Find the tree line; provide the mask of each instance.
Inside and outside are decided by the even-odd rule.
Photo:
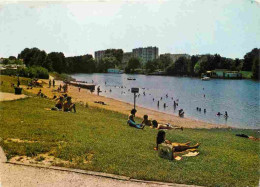
[[[45,68],[49,71],[53,72],[54,71],[60,73],[90,73],[95,72],[95,62],[92,56],[93,55],[86,55],[71,57],[65,57],[63,53],[61,52],[52,52],[48,54],[43,50],[41,50],[37,48],[25,48],[18,56],[19,59],[23,59],[24,63],[27,67],[38,66]]]
[[[47,54],[45,51],[37,48],[26,48],[18,54],[18,59],[23,59],[24,64],[28,67],[35,67],[39,66],[44,68],[51,72],[66,73],[89,73],[100,72],[102,73],[107,72],[107,69],[112,68],[124,69],[126,73],[132,73],[136,72],[136,69],[142,69],[147,73],[151,73],[160,70],[166,72],[167,75],[172,75],[181,76],[185,75],[190,76],[199,76],[207,71],[218,69],[225,69],[233,71],[252,71],[254,80],[259,78],[260,49],[256,48],[245,54],[243,59],[233,59],[222,57],[218,54],[213,55],[209,54],[203,55],[193,55],[190,57],[179,57],[174,63],[170,55],[166,54],[152,61],[142,64],[140,59],[132,56],[125,67],[122,63],[123,55],[123,49],[106,49],[103,57],[98,62],[94,60],[93,56],[88,54],[80,56],[69,57],[65,57],[62,52],[52,52]],[[9,57],[10,62],[15,62],[18,60],[13,55]]]
[[[107,72],[107,69],[112,68],[122,68],[121,64],[123,56],[123,49],[109,49],[105,50],[105,54],[103,58],[98,62],[95,61],[92,55],[88,54],[80,56],[67,57],[66,58],[62,52],[52,52],[48,54],[43,50],[36,48],[25,48],[18,56],[19,59],[23,59],[24,62],[27,67],[36,66],[40,66],[45,68],[49,71],[53,72],[54,71],[60,73],[86,73],[103,72]]]
[[[244,55],[244,59],[237,59],[239,58],[234,59],[223,57],[218,54],[213,55],[209,54],[203,55],[192,55],[191,57],[187,57],[183,56],[178,58],[174,63],[170,55],[171,54],[160,55],[160,57],[152,61],[148,61],[147,63],[143,65],[140,59],[136,58],[132,58],[130,59],[126,68],[126,72],[131,73],[135,72],[135,69],[141,68],[145,69],[146,73],[151,73],[159,70],[164,71],[168,75],[181,76],[185,75],[190,76],[199,76],[207,71],[218,69],[226,69],[232,71],[252,71],[252,78],[259,80],[259,75],[260,53],[260,49],[255,48],[249,52]]]

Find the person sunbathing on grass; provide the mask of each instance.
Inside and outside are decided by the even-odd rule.
[[[165,124],[160,124],[155,120],[153,120],[152,123],[152,127],[150,128],[163,129],[171,130],[174,129],[179,129],[183,131],[183,127],[177,127],[170,124],[169,123]]]
[[[140,124],[136,124],[135,119],[134,121],[135,113],[138,111],[136,109],[132,109],[131,112],[130,116],[129,114],[129,120],[128,118],[127,124],[132,127],[134,127],[140,129],[144,129],[145,125]]]
[[[142,124],[147,126],[151,126],[152,128],[152,124],[151,120],[148,120],[148,115],[144,115],[143,118]]]
[[[62,110],[63,104],[63,97],[60,97],[58,101],[56,102],[55,107],[50,110]]]
[[[166,133],[162,130],[160,130],[157,135],[156,142],[156,148],[155,146],[154,150],[158,150],[158,148],[159,144],[166,143],[166,144],[170,144],[172,145],[175,152],[179,152],[184,151],[188,149],[194,149],[198,148],[200,144],[198,143],[193,146],[189,146],[190,142],[184,143],[180,143],[172,142],[168,140],[165,139],[165,137]]]
[[[66,112],[71,112],[73,108],[75,114],[76,112],[76,107],[74,103],[72,103],[71,98],[72,97],[67,97],[67,101],[64,103],[63,107],[63,111]]]

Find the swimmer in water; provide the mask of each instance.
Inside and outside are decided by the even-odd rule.
[[[224,117],[227,118],[228,118],[228,114],[226,110],[225,113]]]

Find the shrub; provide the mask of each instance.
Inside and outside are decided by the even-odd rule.
[[[48,79],[49,77],[49,75],[48,70],[42,67],[34,66],[36,67],[22,68],[18,69],[18,74],[23,77],[35,78]]]

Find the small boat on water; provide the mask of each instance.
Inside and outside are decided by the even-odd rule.
[[[137,80],[134,78],[129,77],[129,78],[126,79],[128,80]]]
[[[210,80],[210,77],[205,77],[201,78],[201,80],[206,81]]]

